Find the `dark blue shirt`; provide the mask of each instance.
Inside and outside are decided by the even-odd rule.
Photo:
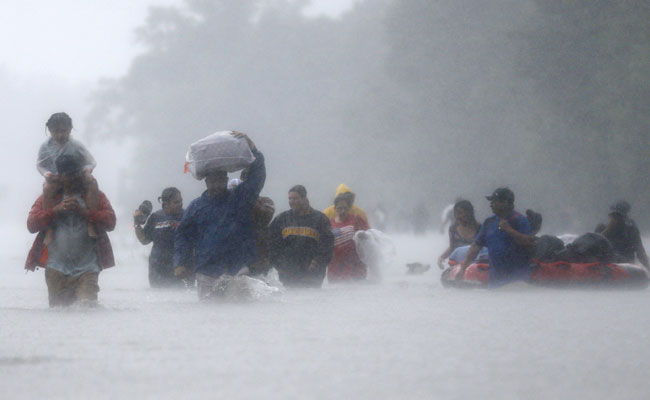
[[[170,215],[166,214],[163,210],[158,210],[150,215],[145,224],[143,230],[145,238],[153,242],[153,244],[149,259],[149,264],[152,269],[172,270],[174,249],[174,234],[183,214],[183,210],[180,214]]]
[[[531,271],[529,250],[517,244],[511,236],[504,231],[499,229],[500,218],[495,215],[485,220],[474,242],[480,246],[486,246],[488,249],[490,264],[488,279],[490,286],[498,286],[516,280],[529,280]],[[511,215],[507,219],[510,225],[518,232],[529,235],[532,233],[530,224],[526,217],[513,210]]]
[[[234,275],[243,267],[251,264],[256,260],[254,229],[251,218],[253,207],[263,187],[266,175],[263,155],[257,151],[252,151],[257,159],[251,164],[248,179],[231,191],[227,191],[219,197],[210,196],[207,191],[189,204],[175,233],[174,254],[174,266],[189,266],[194,252],[194,272],[214,277],[218,277],[224,273]]]

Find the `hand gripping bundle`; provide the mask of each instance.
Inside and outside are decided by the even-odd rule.
[[[218,171],[234,172],[245,168],[252,163],[255,159],[246,140],[242,138],[238,139],[232,136],[232,131],[221,131],[212,134],[190,145],[189,149],[186,155],[185,173],[190,172],[195,179],[202,180],[209,172]]]

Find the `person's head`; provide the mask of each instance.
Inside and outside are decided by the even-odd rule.
[[[526,209],[526,216],[530,224],[532,232],[530,232],[534,235],[535,235],[541,230],[542,222],[543,219],[541,214],[534,211],[530,209]]]
[[[209,194],[214,196],[219,195],[223,193],[227,190],[228,179],[227,172],[223,171],[212,171],[206,175],[205,180],[207,190]]]
[[[624,222],[627,218],[631,208],[630,204],[624,200],[620,200],[610,206],[609,213],[610,218],[620,223]]]
[[[62,144],[66,143],[69,139],[71,131],[73,127],[72,121],[68,114],[62,112],[52,114],[46,123],[46,126],[51,136],[57,143]]]
[[[466,200],[458,200],[454,205],[453,211],[454,213],[454,218],[463,225],[475,224],[476,222],[473,206],[470,201]]]
[[[77,191],[82,189],[83,185],[83,158],[78,154],[62,154],[56,158],[55,163],[58,175],[59,175],[65,191]]]
[[[610,206],[609,213],[611,216],[612,214],[623,217],[627,217],[628,213],[630,212],[631,208],[630,204],[626,201],[624,200],[620,200]]]
[[[514,204],[515,198],[514,194],[510,189],[506,187],[498,188],[490,195],[485,197],[490,201],[490,208],[492,209],[493,213],[500,216],[504,216],[510,212],[514,209]]]
[[[347,192],[339,195],[335,198],[334,203],[335,211],[338,217],[342,220],[346,219],[351,208],[354,200],[354,196],[351,192]]]
[[[295,185],[289,190],[288,195],[288,200],[290,208],[295,212],[300,214],[306,212],[309,208],[309,201],[307,197],[307,193],[306,188],[302,185]]]
[[[342,194],[349,193],[351,204],[350,202],[351,207],[354,203],[355,199],[355,193],[352,192],[348,186],[342,183],[337,187],[335,194],[335,198]]]
[[[181,194],[179,190],[175,187],[168,187],[163,190],[161,195],[158,199],[162,206],[163,212],[169,215],[179,214],[182,212],[183,202]]]

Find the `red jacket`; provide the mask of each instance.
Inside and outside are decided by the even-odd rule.
[[[115,265],[114,257],[110,241],[106,232],[114,229],[116,222],[115,214],[110,203],[104,193],[100,191],[99,196],[98,208],[89,211],[89,222],[93,224],[96,228],[98,236],[96,242],[97,259],[100,269],[108,268]],[[37,267],[45,267],[47,260],[47,247],[44,243],[46,231],[50,226],[54,218],[54,213],[51,208],[43,209],[43,196],[41,195],[35,202],[30,210],[27,222],[27,228],[32,233],[39,232],[28,254],[24,269],[33,270]],[[61,200],[58,198],[57,203]]]

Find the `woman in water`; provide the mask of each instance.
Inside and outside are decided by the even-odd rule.
[[[358,280],[365,279],[367,272],[366,267],[360,259],[355,247],[354,236],[357,231],[370,229],[368,224],[365,219],[358,215],[354,215],[350,212],[352,205],[353,198],[351,193],[342,193],[336,197],[334,203],[336,215],[330,219],[331,226],[334,237],[334,246],[332,259],[327,269],[327,275],[329,283],[333,282],[347,280]]]
[[[449,228],[449,247],[442,253],[438,259],[438,264],[440,268],[444,268],[443,263],[456,248],[472,244],[476,235],[479,231],[481,226],[476,220],[474,214],[474,209],[471,203],[467,200],[460,200],[454,204],[453,210],[455,221]]]

